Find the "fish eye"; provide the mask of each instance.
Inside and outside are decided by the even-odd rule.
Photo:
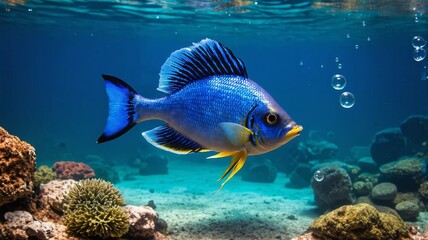
[[[266,113],[265,119],[265,123],[267,123],[269,125],[275,125],[278,121],[279,118],[278,118],[277,114],[273,113],[268,113],[267,115]]]

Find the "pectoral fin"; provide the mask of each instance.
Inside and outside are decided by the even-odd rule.
[[[245,163],[248,155],[246,150],[243,150],[234,154],[230,163],[227,169],[226,170],[219,179],[220,180],[221,180],[231,171],[232,171],[225,181],[223,182],[218,190],[218,192],[221,191],[221,190],[226,183],[241,169]]]
[[[246,144],[250,139],[252,132],[251,130],[239,124],[230,122],[223,122],[219,124],[219,126],[222,130],[224,133],[225,137],[229,143],[236,147],[242,146]]]

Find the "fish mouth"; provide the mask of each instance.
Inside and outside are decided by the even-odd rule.
[[[284,139],[287,141],[288,141],[300,135],[300,133],[303,129],[304,128],[300,125],[295,124],[297,125],[291,125],[293,126],[287,125],[284,129],[291,128],[285,135]]]

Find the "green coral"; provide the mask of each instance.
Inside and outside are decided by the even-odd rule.
[[[41,165],[34,174],[35,183],[38,184],[44,184],[56,179],[57,179],[57,176],[55,172],[49,167],[45,165]]]
[[[129,216],[121,206],[124,204],[124,200],[118,189],[117,189],[110,183],[100,179],[86,179],[78,182],[75,186],[71,188],[65,200],[67,206],[64,215],[64,222],[71,234],[82,237],[91,237],[110,238],[119,237],[127,233],[129,228]]]

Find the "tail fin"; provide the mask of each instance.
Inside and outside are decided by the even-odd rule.
[[[135,97],[139,94],[127,84],[123,81],[116,77],[102,74],[105,81],[106,90],[109,100],[109,113],[104,131],[100,137],[98,138],[97,143],[102,143],[107,141],[112,140],[122,135],[136,125],[137,115],[135,109]]]

